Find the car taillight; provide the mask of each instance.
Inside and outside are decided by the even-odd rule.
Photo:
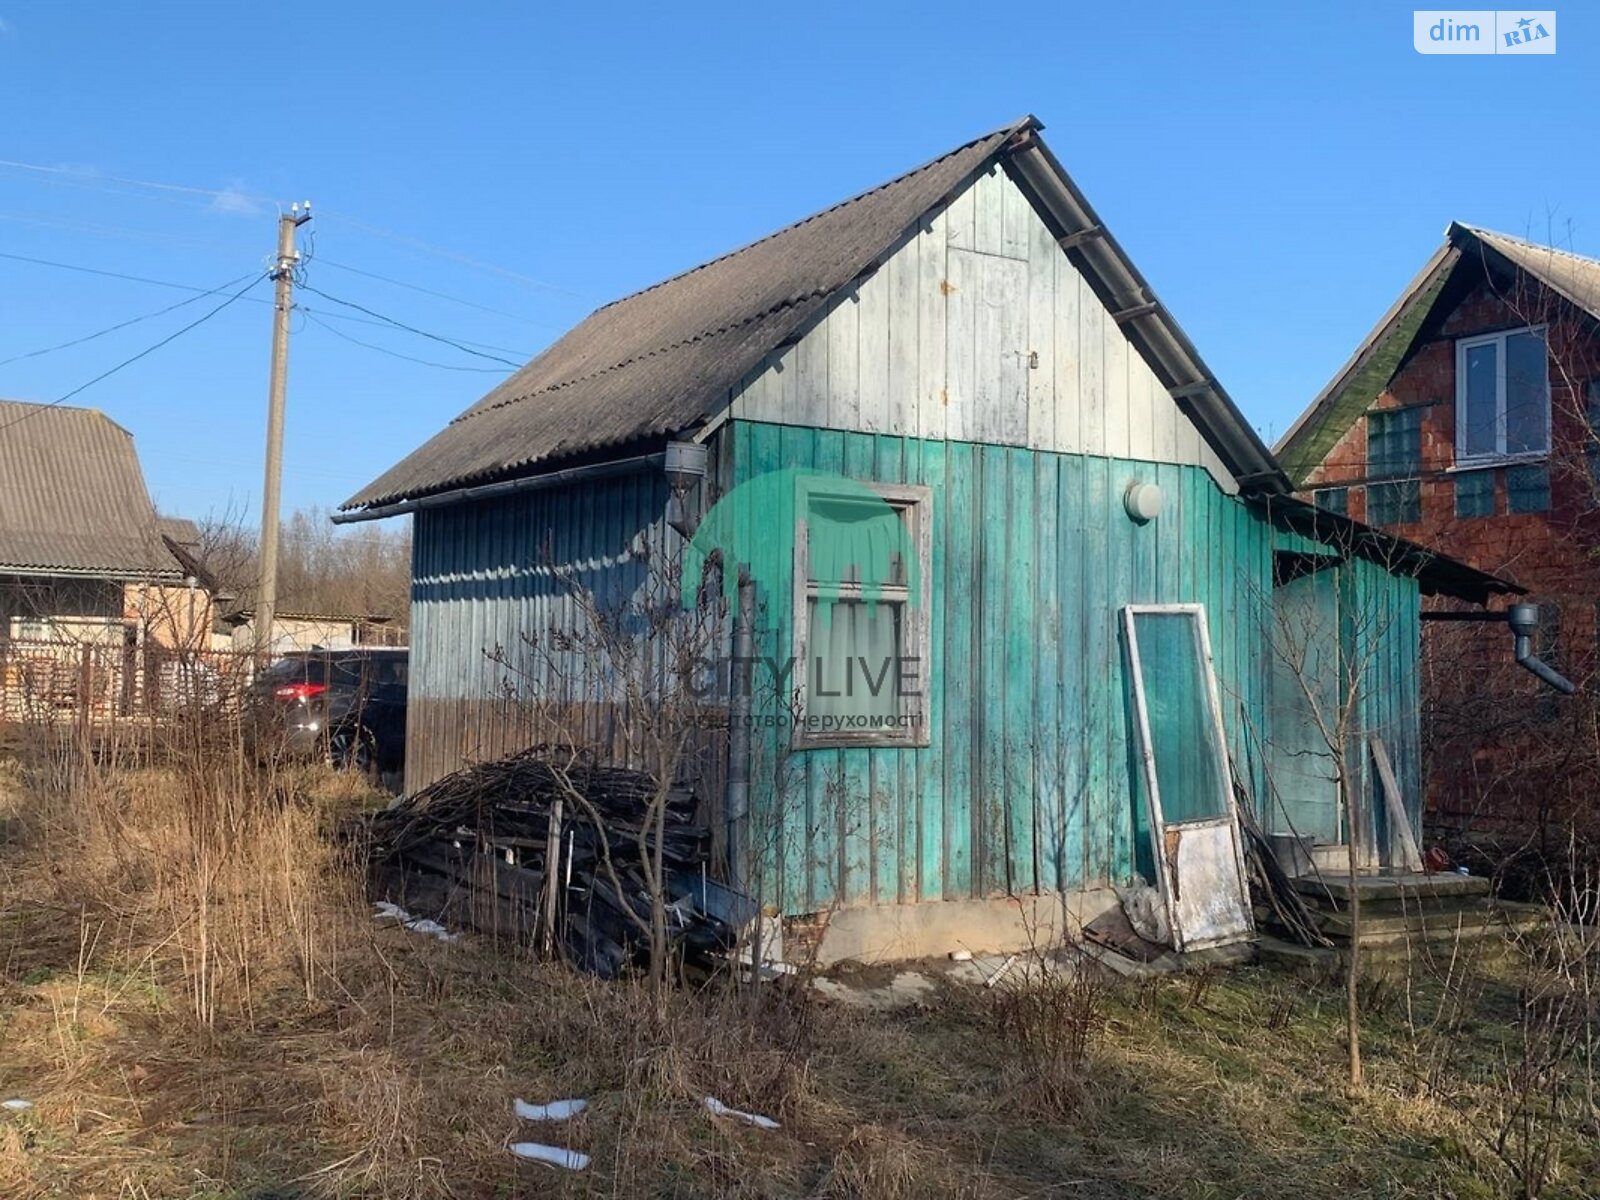
[[[327,690],[326,684],[296,683],[278,686],[274,691],[274,698],[281,702],[289,703],[308,700],[314,697],[324,694]]]

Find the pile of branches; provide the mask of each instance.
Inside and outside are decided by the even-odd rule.
[[[375,892],[407,909],[567,957],[575,965],[608,978],[645,965],[649,959],[654,898],[648,881],[659,841],[667,950],[678,962],[708,970],[735,946],[735,931],[705,907],[710,836],[694,819],[695,797],[689,789],[671,786],[663,792],[649,775],[534,747],[497,761],[470,766],[367,818],[365,834]],[[651,820],[651,805],[659,799],[656,819]]]

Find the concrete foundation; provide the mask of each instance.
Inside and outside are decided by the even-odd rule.
[[[882,963],[945,955],[957,950],[968,950],[975,954],[1004,953],[1059,945],[1064,934],[1076,935],[1083,926],[1120,902],[1112,888],[1007,898],[845,908],[817,917],[822,928],[815,963],[822,968],[846,961]]]

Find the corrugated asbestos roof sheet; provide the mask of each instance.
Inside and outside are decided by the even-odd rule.
[[[733,387],[774,348],[799,331],[835,293],[872,265],[926,214],[980,169],[1013,135],[1036,124],[1029,118],[983,136],[890,182],[711,262],[599,309],[402,461],[345,503],[346,509],[370,506],[509,474],[539,462],[686,429],[720,410]]]
[[[722,412],[734,388],[774,350],[800,335],[850,283],[885,260],[919,224],[998,158],[1008,152],[1064,233],[1095,235],[1073,253],[1103,301],[1149,310],[1128,326],[1129,335],[1166,385],[1186,393],[1181,402],[1231,470],[1254,486],[1288,487],[1274,459],[1200,361],[1196,352],[1036,135],[1041,123],[1030,116],[970,142],[898,178],[734,252],[599,310],[341,507],[373,510],[470,485],[529,473],[535,465],[688,430]]]
[[[131,578],[174,574],[176,565],[159,538],[157,523],[130,433],[96,410],[0,400],[0,571],[76,573]]]
[[[1600,320],[1600,261],[1548,246],[1543,246],[1505,234],[1470,226],[1454,225],[1450,231],[1450,241],[1460,243],[1464,236],[1477,240],[1551,288],[1595,318]]]

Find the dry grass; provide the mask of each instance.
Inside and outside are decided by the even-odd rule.
[[[498,953],[470,938],[448,945],[373,921],[331,833],[334,815],[366,798],[317,774],[273,775],[230,769],[80,775],[69,788],[38,789],[14,772],[0,783],[0,1096],[26,1095],[37,1107],[0,1118],[0,1197],[171,1198],[642,1196],[853,1197],[1491,1197],[1518,1193],[1482,1137],[1517,1000],[1512,984],[1485,973],[1470,1016],[1450,1026],[1462,1043],[1447,1092],[1422,1086],[1414,1027],[1435,1001],[1427,987],[1369,1017],[1371,1087],[1352,1097],[1343,1086],[1337,986],[1254,971],[1119,990],[1063,983],[1054,991],[950,991],[919,1012],[880,1016],[824,1004],[803,987],[656,995]],[[1593,1196],[1600,1165],[1593,1129],[1564,1131],[1551,1197]],[[513,1160],[507,1143],[531,1137],[591,1153],[591,1170],[573,1175]],[[521,1125],[510,1113],[515,1098],[589,1097],[591,1111],[564,1127]],[[777,1134],[707,1116],[705,1095],[779,1119]]]

